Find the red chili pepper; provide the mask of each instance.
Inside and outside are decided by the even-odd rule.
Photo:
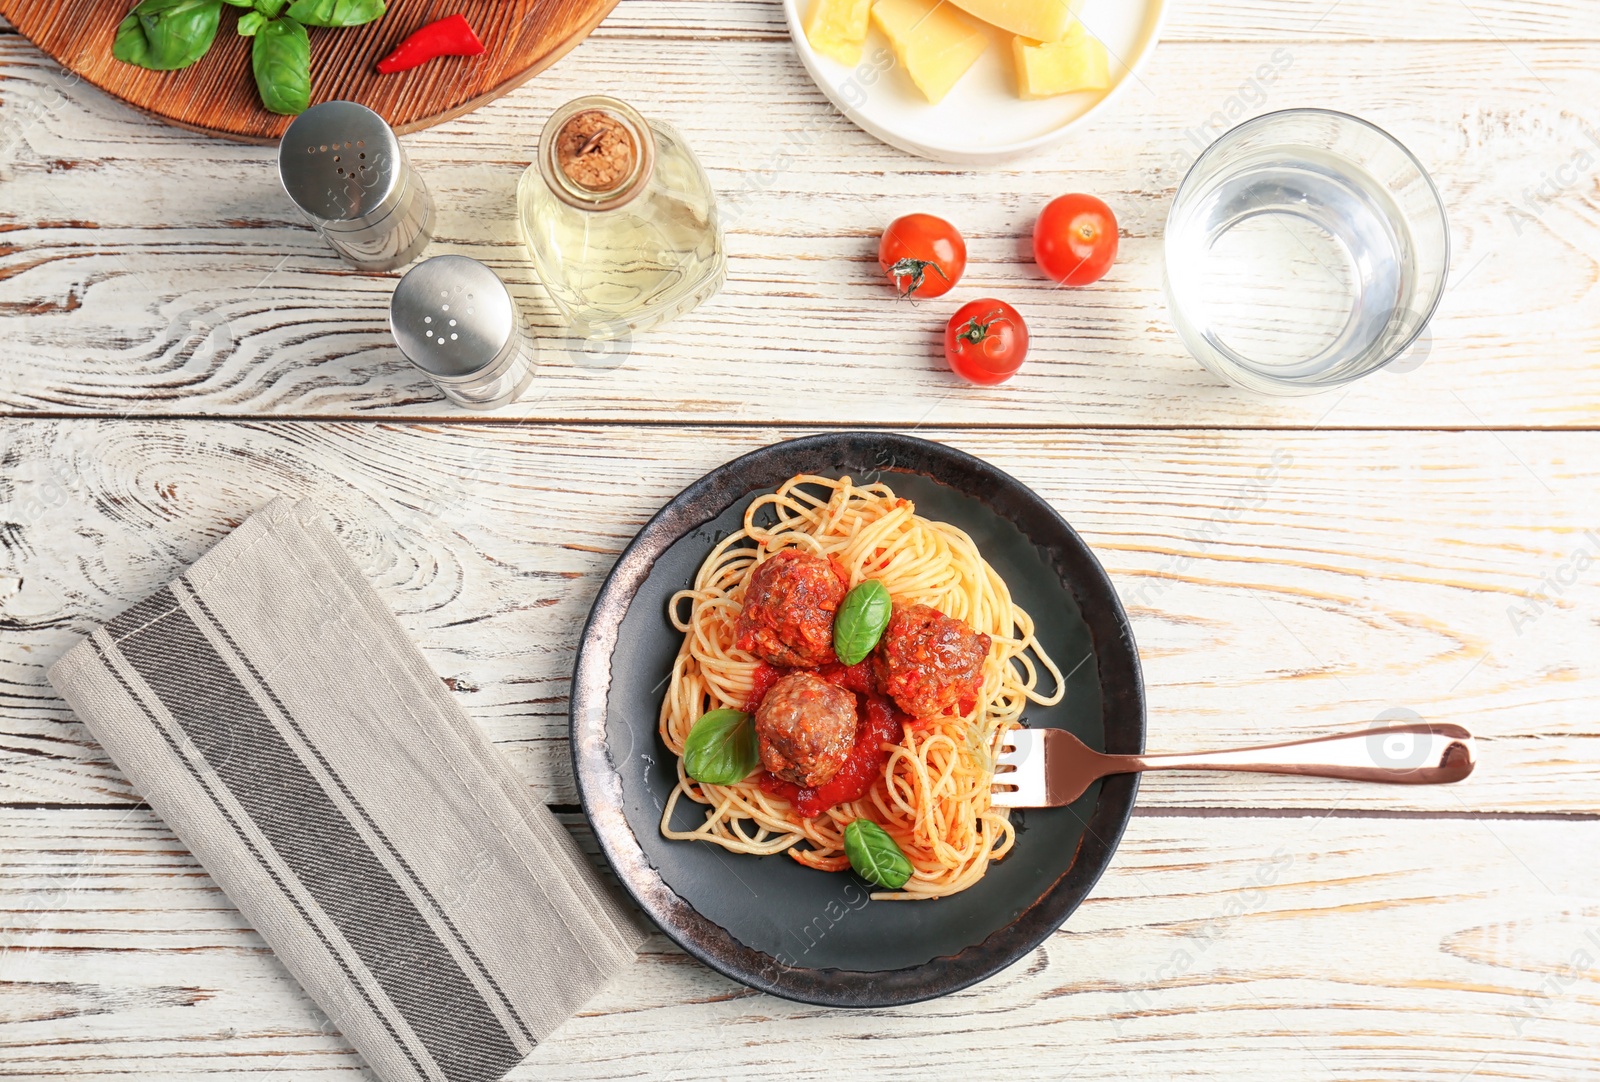
[[[458,13],[433,22],[421,28],[403,40],[396,49],[377,63],[377,71],[385,74],[405,71],[442,56],[469,56],[483,54],[485,47],[463,15]]]

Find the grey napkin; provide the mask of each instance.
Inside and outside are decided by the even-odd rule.
[[[633,958],[643,935],[549,811],[535,801],[448,693],[310,504],[278,500],[250,518],[179,578],[95,631],[50,670],[51,683],[382,1080],[497,1080]]]

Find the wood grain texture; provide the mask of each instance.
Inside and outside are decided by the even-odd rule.
[[[1575,166],[1600,132],[1600,45],[1592,43],[1166,43],[1120,105],[1055,151],[1003,171],[957,172],[899,154],[844,122],[815,90],[785,41],[727,39],[665,47],[652,39],[597,37],[529,85],[470,115],[406,140],[442,208],[433,251],[483,258],[505,276],[542,341],[542,378],[510,415],[570,420],[1276,426],[1593,426],[1600,422],[1600,169]],[[279,189],[270,151],[239,148],[156,125],[84,85],[64,85],[58,68],[18,38],[0,38],[0,130],[12,135],[0,160],[0,326],[10,359],[0,372],[0,411],[119,414],[463,417],[399,356],[386,330],[386,307],[394,277],[351,274],[294,214]],[[1393,129],[1433,169],[1449,204],[1456,246],[1452,283],[1415,366],[1315,399],[1269,400],[1224,387],[1187,356],[1168,322],[1162,291],[1161,231],[1174,188],[1197,148],[1239,116],[1312,103],[1347,109]],[[646,111],[681,126],[721,191],[731,260],[726,290],[696,313],[633,341],[626,353],[590,355],[565,338],[512,227],[513,190],[545,115],[572,95],[620,87]],[[1055,290],[1039,277],[1023,242],[1038,208],[1065,188],[1099,192],[1117,208],[1123,232],[1119,264],[1092,289]],[[888,219],[918,209],[956,220],[969,239],[970,269],[949,303],[897,304],[878,278],[874,240]],[[985,390],[958,384],[937,356],[939,331],[958,301],[988,294],[1014,300],[1034,332],[1030,361],[1012,382]],[[1263,65],[1280,74],[1258,89],[1249,82]]]
[[[1171,9],[1162,40],[1208,42],[1338,40],[1375,41],[1470,41],[1496,43],[1545,40],[1600,39],[1600,22],[1588,0],[1531,0],[1488,7],[1454,0],[1421,0],[1401,6],[1378,0],[1191,0]],[[783,38],[787,36],[781,3],[759,0],[622,0],[596,31],[603,36],[636,36],[696,40],[748,37]],[[8,25],[0,15],[0,32]]]
[[[1523,0],[1514,4],[1487,5],[1450,0],[1420,0],[1402,5],[1380,0],[1187,0],[1170,6],[1162,41],[1229,43],[1247,41],[1469,41],[1502,44],[1536,40],[1600,39],[1600,18],[1587,0]],[[602,36],[632,35],[695,40],[747,37],[787,38],[781,3],[763,0],[623,0],[597,31]]]
[[[312,103],[337,99],[357,101],[377,111],[399,132],[415,131],[457,116],[520,85],[581,42],[618,0],[503,0],[475,5],[461,0],[391,0],[384,16],[363,26],[337,29],[309,28],[312,53]],[[0,14],[69,72],[138,109],[194,132],[248,142],[276,142],[293,118],[271,114],[261,106],[250,68],[251,41],[233,32],[237,11],[227,7],[213,46],[200,60],[180,71],[155,73],[114,59],[111,47],[118,24],[131,6],[128,0],[0,0]],[[441,59],[409,72],[380,75],[374,65],[411,32],[439,18],[459,13],[467,14],[487,50],[479,57]]]
[[[510,1076],[513,1080],[904,1077],[1227,1079],[1551,1080],[1592,1078],[1600,1021],[1594,959],[1600,954],[1600,899],[1588,866],[1569,857],[1600,845],[1600,824],[1290,819],[1134,817],[1110,871],[1065,928],[1005,974],[947,999],[893,1010],[845,1011],[799,1006],[749,992],[691,961],[659,936],[648,942],[637,966],[562,1027]],[[130,1076],[198,1080],[268,1072],[293,1078],[360,1079],[355,1057],[189,855],[148,809],[13,811],[0,818],[0,858],[7,869],[2,1072],[9,1076],[101,1082]],[[592,851],[580,820],[567,818]]]
[[[1416,791],[1222,775],[1150,775],[1115,865],[1066,928],[1013,970],[955,998],[893,1011],[832,1013],[751,994],[654,939],[632,973],[550,1039],[514,1078],[913,1077],[1294,1080],[1600,1079],[1600,895],[1596,894],[1600,569],[1600,374],[1600,20],[1593,0],[1182,0],[1140,85],[1055,152],[1003,169],[959,173],[886,149],[836,116],[797,64],[775,0],[624,0],[580,49],[494,104],[405,140],[441,205],[435,252],[462,251],[501,269],[543,341],[535,391],[496,424],[450,409],[397,356],[383,328],[391,277],[348,273],[284,205],[268,151],[205,138],[159,123],[73,77],[0,23],[0,1013],[0,1077],[88,1079],[361,1078],[354,1055],[48,688],[43,671],[86,627],[163,582],[271,496],[313,496],[459,700],[541,796],[570,805],[565,692],[577,631],[605,569],[647,516],[682,486],[731,455],[829,423],[910,428],[985,456],[1041,491],[1086,535],[1130,606],[1150,688],[1152,748],[1212,747],[1323,733],[1406,708],[1483,733],[1479,774],[1461,788]],[[1447,196],[1456,252],[1451,286],[1419,364],[1317,400],[1253,399],[1214,384],[1175,342],[1160,293],[1162,224],[1177,181],[1197,149],[1237,119],[1292,105],[1336,106],[1387,126],[1427,163]],[[686,132],[721,192],[731,256],[729,288],[702,312],[604,356],[565,341],[510,226],[511,196],[545,115],[571,95],[614,90]],[[1122,219],[1122,260],[1101,286],[1069,294],[1043,288],[1020,241],[1043,202],[1066,189],[1101,193]],[[890,305],[875,277],[874,239],[886,221],[912,209],[949,216],[969,237],[973,265],[950,307]],[[935,361],[935,336],[954,300],[990,293],[1018,302],[1036,333],[1033,359],[1013,383],[987,391],[956,385]]]
[[[1363,726],[1390,709],[1464,724],[1485,738],[1478,775],[1457,787],[1391,787],[1224,775],[1149,776],[1140,797],[1147,806],[1322,807],[1540,812],[1600,811],[1592,778],[1600,747],[1592,704],[1599,696],[1600,535],[1592,494],[1600,479],[1600,433],[1020,433],[925,429],[918,433],[979,454],[1034,487],[1082,532],[1106,565],[1132,615],[1149,688],[1151,749],[1176,751],[1269,742]],[[360,424],[143,422],[128,421],[12,421],[6,430],[0,607],[9,621],[0,642],[1,791],[9,801],[91,802],[132,800],[123,780],[44,682],[44,670],[90,623],[104,620],[167,580],[272,496],[311,497],[325,507],[352,553],[461,702],[530,782],[558,803],[574,802],[566,740],[566,699],[576,640],[601,579],[632,534],[677,491],[720,462],[802,430]]]

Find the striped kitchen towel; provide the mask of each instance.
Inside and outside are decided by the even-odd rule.
[[[256,513],[177,579],[97,630],[51,669],[50,680],[141,793],[177,834],[382,1080],[497,1080],[633,958],[644,934],[548,810],[537,802],[452,698],[310,504],[278,500]]]

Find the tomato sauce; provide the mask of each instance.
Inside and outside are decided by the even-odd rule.
[[[858,727],[856,740],[849,757],[834,777],[820,787],[802,788],[762,770],[758,777],[758,784],[763,791],[791,802],[803,818],[814,818],[836,805],[860,799],[882,775],[890,753],[882,746],[898,744],[903,736],[905,716],[887,699],[873,691],[858,694],[858,701],[866,700],[865,719]],[[860,667],[837,665],[834,683],[849,687],[843,680],[856,678],[852,671]],[[825,679],[830,679],[830,673],[818,672]]]
[[[761,660],[752,675],[753,687],[745,706],[745,711],[754,714],[769,691],[789,670],[781,669]]]
[[[833,661],[810,671],[827,682],[856,693],[859,723],[850,756],[832,779],[820,786],[805,788],[761,770],[756,779],[762,791],[789,801],[804,818],[814,818],[836,805],[860,799],[882,775],[890,754],[882,746],[898,744],[910,719],[880,692],[870,659],[851,665]],[[754,671],[752,692],[745,709],[753,714],[773,685],[789,673],[805,670],[785,669],[762,662]]]
[[[823,680],[861,695],[879,695],[879,690],[874,672],[868,658],[853,665],[847,666],[837,661],[820,667],[814,671]]]
[[[766,793],[789,801],[804,818],[815,818],[834,806],[862,799],[882,775],[891,754],[884,747],[900,744],[906,731],[954,711],[965,715],[974,709],[982,687],[981,664],[990,647],[990,638],[924,605],[897,611],[890,624],[903,623],[906,633],[892,636],[887,629],[881,647],[861,662],[848,666],[836,660],[816,666],[791,668],[761,661],[752,674],[752,689],[744,709],[754,714],[777,682],[795,672],[808,672],[856,695],[858,721],[855,738],[845,762],[831,779],[817,787],[802,787],[762,769],[756,776],[757,785]],[[926,706],[919,719],[900,708],[905,701]],[[830,558],[833,573],[843,585],[849,581],[844,568]],[[789,616],[775,607],[770,619],[780,624]],[[889,563],[882,548],[875,550],[872,559]],[[750,649],[741,638],[739,647]]]

